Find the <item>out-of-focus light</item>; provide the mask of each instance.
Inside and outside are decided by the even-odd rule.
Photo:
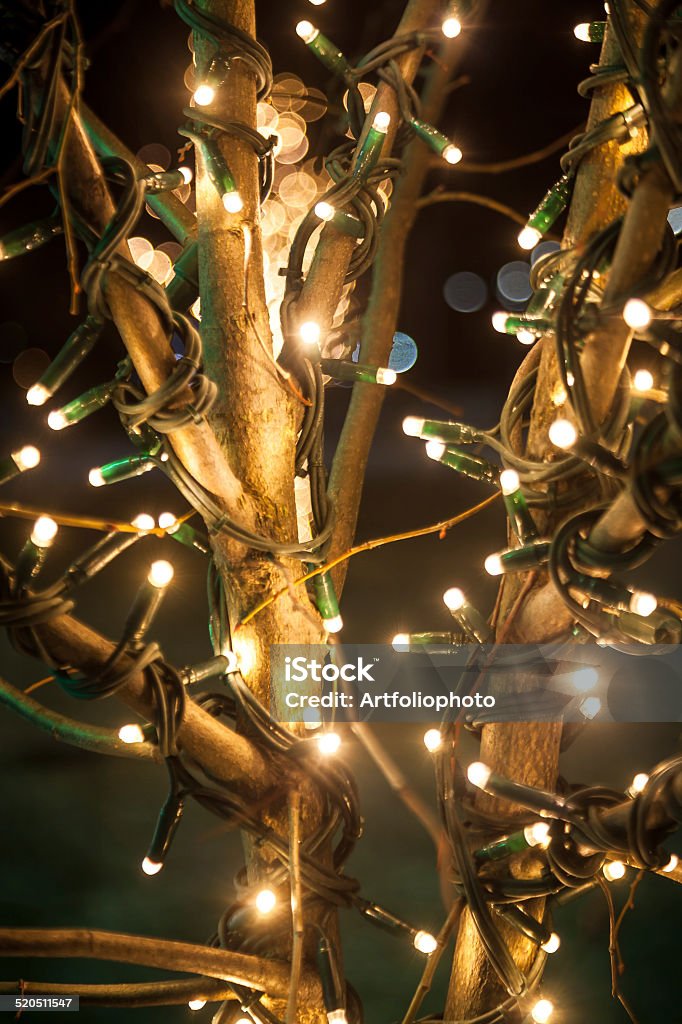
[[[472,762],[467,769],[467,777],[469,782],[478,788],[484,789],[487,784],[493,771],[487,765],[482,762]]]
[[[640,591],[633,591],[629,603],[630,611],[635,614],[645,618],[651,615],[656,609],[658,604],[657,599],[654,594]]]
[[[633,389],[639,392],[645,392],[651,390],[654,386],[654,378],[651,372],[646,369],[640,369],[635,372],[633,379]]]
[[[633,330],[642,329],[646,327],[650,324],[652,317],[650,308],[642,299],[632,298],[627,301],[623,309],[623,318],[626,324]]]
[[[436,728],[431,728],[426,731],[423,737],[423,741],[426,748],[429,752],[435,752],[441,748],[442,744],[442,736],[440,730]]]
[[[36,547],[45,548],[51,546],[58,531],[58,525],[51,517],[45,516],[40,516],[35,523],[30,537],[31,541]]]
[[[215,90],[210,85],[203,83],[198,86],[193,95],[194,103],[198,106],[206,106],[211,104],[215,98]]]
[[[435,937],[430,933],[420,929],[414,936],[413,943],[416,950],[426,955],[432,954],[438,948],[438,943]]]
[[[129,744],[135,744],[144,742],[145,738],[142,728],[137,724],[125,724],[119,729],[118,734],[119,739],[124,743]]]
[[[444,602],[450,611],[456,611],[462,608],[466,602],[466,599],[463,591],[459,588],[454,587],[447,590],[443,596]]]
[[[255,905],[260,914],[265,915],[270,914],[277,904],[277,897],[273,890],[269,888],[263,888],[257,894],[255,900]]]
[[[577,431],[574,425],[568,419],[557,419],[550,425],[549,432],[549,438],[552,444],[561,449],[567,449],[573,446],[577,439]]]
[[[617,860],[613,861],[608,861],[603,865],[602,872],[607,881],[612,882],[623,878],[626,873],[626,866],[622,861]]]
[[[525,250],[532,250],[538,243],[542,237],[540,232],[529,226],[525,226],[518,235],[518,243],[521,248]]]

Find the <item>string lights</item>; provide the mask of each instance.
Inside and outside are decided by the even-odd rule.
[[[140,263],[123,260],[118,251],[132,236],[148,195],[192,188],[189,167],[140,173],[126,158],[102,159],[102,172],[117,194],[113,216],[100,234],[62,205],[56,214],[2,238],[0,260],[33,250],[59,234],[75,232],[89,254],[80,282],[89,312],[25,396],[38,409],[54,397],[91,353],[112,314],[107,299],[111,273],[138,291],[181,352],[164,384],[147,395],[126,357],[111,378],[47,413],[52,431],[74,426],[111,403],[134,451],[89,471],[88,481],[97,488],[160,469],[205,524],[206,533],[168,511],[155,520],[146,512],[110,531],[50,583],[42,581],[61,522],[41,513],[13,563],[1,560],[0,620],[19,649],[46,662],[65,693],[80,701],[112,697],[141,674],[151,721],[121,725],[117,739],[128,747],[149,743],[167,771],[170,785],[140,869],[151,878],[165,867],[188,798],[247,833],[272,855],[264,883],[247,888],[240,882],[208,946],[243,954],[302,937],[308,927],[318,931],[316,968],[328,1024],[346,1024],[353,1018],[337,945],[324,928],[333,910],[345,906],[404,940],[435,965],[447,942],[361,895],[359,885],[344,869],[363,828],[355,784],[340,752],[342,735],[326,725],[304,739],[276,721],[247,685],[249,657],[238,647],[246,624],[275,599],[269,596],[238,623],[211,551],[217,536],[262,554],[277,568],[293,557],[306,569],[283,593],[304,582],[327,635],[341,631],[343,620],[328,558],[334,523],[324,461],[325,386],[337,381],[382,388],[396,384],[396,370],[354,358],[344,331],[355,282],[373,263],[392,186],[402,172],[403,146],[415,135],[441,158],[443,171],[462,160],[462,150],[422,116],[418,93],[400,72],[398,57],[458,36],[475,8],[470,2],[448,2],[438,24],[381,43],[354,64],[309,20],[299,20],[294,33],[347,90],[344,141],[330,154],[323,172],[306,158],[309,142],[290,97],[280,103],[268,51],[253,37],[186,0],[175,0],[175,11],[203,44],[180,134],[195,151],[223,222],[239,232],[246,199],[225,155],[233,138],[249,146],[259,171],[260,228],[266,240],[266,288],[275,344],[267,363],[299,401],[300,423],[293,464],[300,487],[299,536],[280,542],[231,516],[179,457],[169,436],[188,424],[204,424],[217,390],[201,370],[200,304],[179,304]],[[616,577],[643,563],[660,541],[679,533],[679,445],[682,366],[678,308],[666,315],[649,294],[672,273],[677,255],[667,237],[650,271],[624,293],[608,299],[605,284],[624,227],[618,219],[578,246],[539,257],[532,269],[533,298],[524,314],[495,313],[492,327],[524,344],[554,344],[559,375],[548,455],[533,454],[522,447],[540,377],[537,361],[525,363],[492,430],[409,415],[402,424],[406,436],[423,440],[428,458],[502,493],[509,538],[485,558],[484,569],[493,576],[532,572],[549,578],[570,616],[570,637],[644,647],[682,640],[681,620],[655,594],[618,582]],[[533,917],[528,902],[626,877],[629,866],[674,876],[679,859],[662,845],[682,818],[682,760],[678,755],[636,775],[624,792],[563,785],[555,793],[512,780],[479,760],[461,772],[456,751],[458,722],[446,721],[425,731],[423,742],[433,761],[445,841],[453,862],[447,882],[466,905],[506,1001],[476,1019],[477,1024],[549,1023],[555,1005],[537,992],[546,958],[561,949],[548,909]],[[75,593],[130,547],[151,536],[182,544],[207,560],[212,658],[176,669],[147,638],[175,572],[165,557],[154,560],[135,596],[118,640],[99,668],[86,672],[52,659],[39,627],[71,611]],[[656,136],[656,148],[623,169],[621,189],[634,190],[648,160],[660,163],[679,193],[679,143],[662,104],[661,78],[668,74],[671,53],[666,34],[677,4],[640,5],[649,25],[639,54],[623,30],[623,4],[613,0],[612,26],[623,56],[622,67],[599,69],[586,91],[614,82],[625,84],[636,102],[576,138],[561,161],[561,171],[517,237],[521,249],[532,250],[563,215],[583,157],[605,143],[624,144],[645,127]],[[181,742],[189,702],[216,722],[240,727],[262,760],[292,770],[315,790],[321,814],[294,852],[281,823],[205,770]],[[44,47],[20,69],[29,121],[24,144],[27,171],[47,170],[59,143],[47,80],[71,69],[76,80],[76,37],[56,40],[57,65]],[[657,352],[656,375],[640,366],[630,383],[627,368],[610,409],[597,416],[586,384],[584,358],[595,334],[617,321]],[[478,651],[493,640],[493,626],[457,586],[442,596],[456,629],[398,633],[391,644],[401,655],[430,654],[473,645],[472,667],[481,668]],[[330,316],[301,301],[317,233],[338,232],[354,240],[340,303]],[[592,531],[627,496],[645,525],[636,544],[603,544]],[[217,113],[243,65],[256,83],[257,126],[226,120]],[[244,1015],[237,1022],[279,1024],[269,992],[227,982]],[[602,715],[595,668],[574,670],[572,699],[586,722]],[[533,942],[537,956],[525,976],[511,957],[498,920]],[[0,460],[0,484],[38,466],[41,454],[29,444]],[[484,814],[472,799],[478,789],[524,812],[508,820]],[[369,78],[391,91],[393,114],[365,97]],[[591,22],[573,30],[580,41],[601,42],[607,23]],[[534,878],[518,875],[516,863],[531,850],[540,867]],[[245,264],[245,317],[257,333],[248,298],[250,242]],[[315,108],[315,95],[301,85],[299,109]],[[209,1000],[183,993],[183,1002],[198,1012]],[[179,260],[196,268],[194,241]],[[296,911],[304,914],[305,928],[296,933]],[[298,989],[292,952],[291,990]]]

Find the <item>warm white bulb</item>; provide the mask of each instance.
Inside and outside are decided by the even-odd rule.
[[[524,827],[523,831],[525,840],[530,847],[539,847],[545,850],[550,844],[550,827],[548,823],[542,822],[536,822],[532,824]]]
[[[541,948],[547,953],[550,954],[556,952],[560,946],[560,938],[558,934],[553,932],[545,943],[541,944]]]
[[[546,999],[540,999],[533,1007],[531,1010],[531,1016],[535,1024],[547,1024],[553,1012],[554,1007],[551,1001]]]
[[[665,873],[670,873],[675,870],[679,863],[679,857],[675,854],[671,854],[670,858],[667,864],[660,869]]]
[[[577,439],[577,431],[574,425],[568,419],[557,419],[550,425],[549,432],[549,438],[552,444],[561,449],[567,449],[573,446]]]
[[[26,399],[28,404],[34,406],[42,406],[50,396],[49,391],[42,385],[38,383],[29,388],[26,394]]]
[[[314,27],[311,22],[302,19],[296,26],[296,33],[305,43],[309,44],[316,38],[320,31]]]
[[[580,23],[574,27],[574,35],[579,41],[590,42],[590,27],[589,23]]]
[[[503,311],[499,311],[494,313],[491,319],[492,325],[495,331],[499,333],[506,333],[506,325],[508,317],[507,313]]]
[[[321,220],[327,222],[332,220],[336,212],[334,207],[329,203],[323,200],[317,203],[314,208],[315,215]]]
[[[161,589],[167,586],[172,580],[174,573],[174,569],[170,562],[163,560],[159,560],[152,563],[147,577],[150,584],[155,587]]]
[[[440,460],[446,450],[446,446],[444,442],[434,439],[432,439],[425,444],[425,451],[428,457],[436,461]]]
[[[333,755],[337,753],[341,745],[341,738],[336,732],[323,732],[315,738],[320,752],[325,755]]]
[[[54,410],[49,413],[47,421],[49,427],[53,430],[60,430],[67,426],[67,418],[61,410]]]
[[[127,744],[135,744],[144,742],[145,738],[142,728],[137,724],[125,724],[118,730],[118,736],[121,741]]]
[[[598,714],[602,707],[600,699],[594,696],[587,698],[580,704],[579,709],[585,718],[589,720],[593,719]]]
[[[198,86],[193,95],[194,103],[198,106],[206,106],[211,104],[215,98],[215,90],[208,84],[205,83]]]
[[[327,633],[331,633],[334,634],[340,632],[343,627],[343,619],[340,614],[332,617],[323,619],[323,624]]]
[[[167,531],[172,530],[177,524],[177,518],[172,512],[164,512],[159,515],[158,520],[158,525],[160,529]]]
[[[402,427],[404,433],[408,436],[420,437],[425,421],[423,418],[408,416],[403,420]]]
[[[318,6],[322,5],[325,1],[326,0],[309,0],[310,3],[314,6]]]
[[[54,540],[58,530],[58,525],[53,519],[47,516],[40,516],[35,523],[30,538],[32,543],[37,547],[46,548],[50,546]]]
[[[379,111],[374,117],[372,126],[377,132],[386,133],[390,124],[391,118],[390,113],[383,111]]]
[[[639,392],[645,392],[651,390],[654,386],[654,379],[652,373],[646,369],[640,369],[635,372],[633,379],[633,389]]]
[[[643,792],[649,780],[649,774],[641,772],[635,775],[627,791],[630,796],[635,796]]]
[[[39,464],[41,457],[39,450],[33,446],[28,445],[15,452],[10,456],[20,471],[24,471],[34,468]]]
[[[376,373],[376,383],[381,385],[388,386],[393,385],[397,379],[397,373],[393,369],[382,367],[378,367]]]
[[[501,557],[498,553],[492,553],[485,559],[484,566],[486,572],[492,576],[500,576],[503,572],[503,565]]]
[[[299,331],[299,335],[304,344],[311,345],[315,345],[319,344],[321,333],[320,325],[314,321],[305,321],[300,326]]]
[[[447,17],[443,22],[441,28],[444,35],[450,39],[457,37],[461,31],[461,22],[455,17]]]
[[[186,184],[190,184],[193,179],[193,171],[187,165],[181,165],[178,169]]]
[[[263,915],[267,915],[275,908],[277,901],[276,895],[272,889],[268,888],[264,888],[257,893],[255,900],[256,909]]]
[[[88,480],[91,486],[96,487],[104,486],[105,482],[101,468],[95,467],[89,471]]]
[[[200,999],[193,999],[188,1002],[188,1007],[192,1010],[196,1011],[202,1009],[206,1004],[206,1000]]]
[[[448,144],[443,150],[441,155],[446,162],[451,165],[455,165],[461,161],[463,155],[461,150],[455,144]]]
[[[634,591],[631,596],[629,604],[630,611],[635,614],[645,618],[651,615],[656,609],[658,604],[657,599],[654,594],[638,591]]]
[[[392,640],[392,647],[397,652],[404,652],[409,649],[410,641],[409,634],[399,633],[394,636]]]
[[[426,731],[423,737],[423,741],[426,748],[429,752],[434,752],[440,749],[442,745],[442,736],[440,730],[436,728],[431,728]]]
[[[626,872],[626,866],[622,861],[617,860],[613,861],[607,861],[602,867],[603,874],[607,881],[612,882],[623,878]]]
[[[538,230],[530,226],[527,226],[522,229],[518,236],[518,243],[521,248],[525,250],[532,250],[538,243],[542,236]]]
[[[155,526],[155,522],[153,517],[146,513],[141,513],[134,518],[130,524],[142,533],[148,533],[154,530]]]
[[[533,332],[527,329],[521,329],[516,332],[516,338],[519,343],[525,346],[533,345],[537,339],[537,335]]]
[[[650,324],[652,317],[651,311],[648,305],[641,299],[634,298],[627,301],[623,309],[623,318],[626,324],[633,330],[642,329],[646,327]]]
[[[467,777],[469,782],[473,785],[479,788],[484,789],[487,785],[492,774],[492,770],[487,765],[482,762],[472,762],[467,769]]]
[[[145,874],[152,876],[160,872],[164,863],[152,861],[149,857],[145,857],[142,863],[142,869]]]
[[[585,666],[574,671],[570,676],[571,683],[577,692],[585,693],[594,688],[599,680],[599,674],[597,670],[594,666]]]
[[[509,496],[519,490],[520,486],[520,479],[518,473],[512,469],[505,469],[500,474],[499,481],[502,492],[504,496]]]
[[[430,933],[423,930],[418,930],[414,936],[413,943],[416,950],[426,955],[430,955],[437,949],[438,945],[437,939]]]
[[[328,1024],[348,1024],[347,1014],[345,1010],[341,1008],[341,1009],[327,1011],[326,1015]],[[252,1024],[252,1022],[250,1021],[245,1024]],[[239,1020],[236,1024],[240,1024]],[[315,1],[319,3],[319,0]]]
[[[464,592],[459,588],[454,587],[447,590],[443,596],[444,602],[450,611],[457,611],[461,609],[466,602]]]
[[[243,208],[243,201],[238,191],[231,191],[225,193],[222,198],[223,206],[228,213],[235,214],[240,212]]]

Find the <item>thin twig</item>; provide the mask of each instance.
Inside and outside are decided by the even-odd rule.
[[[598,883],[606,901],[609,915],[609,953],[611,972],[611,989],[612,997],[618,1000],[625,1010],[633,1024],[638,1024],[637,1019],[619,988],[618,978],[623,968],[617,938],[614,901],[607,883],[603,878],[599,876]]]
[[[544,160],[566,146],[572,138],[585,129],[583,123],[542,148],[509,160],[486,163],[479,163],[471,161],[462,161],[457,166],[457,171],[469,173],[485,173],[496,174],[516,170]],[[437,164],[434,160],[434,165],[442,169],[442,158],[439,158]]]
[[[303,917],[301,871],[300,866],[300,821],[301,799],[300,791],[294,787],[289,794],[289,840],[290,864],[289,869],[291,890],[292,936],[291,969],[286,1014],[286,1024],[295,1024],[297,1017],[297,1011],[303,956],[304,923]]]
[[[459,202],[470,203],[481,206],[503,215],[521,225],[526,225],[527,217],[510,207],[490,197],[465,191],[449,191],[438,188],[419,199],[416,205],[419,210],[438,203]]]
[[[453,904],[442,928],[437,937],[438,945],[436,949],[428,958],[425,964],[420,981],[406,1012],[400,1024],[412,1024],[419,1008],[430,988],[439,962],[444,952],[449,939],[457,924],[463,908],[463,901],[459,897]]]

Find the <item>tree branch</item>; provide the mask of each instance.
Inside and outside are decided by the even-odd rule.
[[[273,997],[285,996],[288,989],[289,969],[288,963],[195,944],[117,933],[79,929],[58,929],[0,928],[0,955],[10,957],[78,958],[116,961],[166,970],[203,975],[261,991]],[[311,1003],[319,1003],[321,994],[319,978],[312,969],[304,969],[301,976],[301,996]]]

